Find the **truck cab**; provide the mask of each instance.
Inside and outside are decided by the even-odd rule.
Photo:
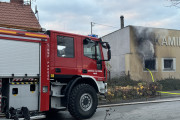
[[[61,102],[58,107],[63,106],[66,107],[75,118],[82,119],[88,118],[92,116],[96,110],[98,102],[97,94],[99,93],[103,94],[106,92],[107,86],[106,82],[107,78],[107,72],[105,64],[105,60],[106,61],[110,60],[110,48],[109,44],[104,42],[100,39],[92,37],[63,32],[55,31],[47,31],[47,33],[50,37],[50,74],[51,88],[52,92],[55,89],[54,84],[56,83],[67,84],[67,86],[62,87],[59,95],[63,95],[66,97],[64,98],[51,97],[51,108],[53,109],[57,107],[53,101],[60,101],[61,98]],[[104,48],[108,50],[108,58],[104,60],[103,50]],[[80,101],[75,101],[75,99],[78,100]],[[55,87],[59,90],[57,86]],[[57,93],[56,91],[52,93]],[[85,92],[88,91],[88,93]]]
[[[71,78],[79,75],[80,76],[89,76],[93,77],[97,81],[106,81],[106,68],[102,50],[102,44],[100,40],[96,38],[92,38],[85,36],[66,33],[54,31],[49,31],[50,39],[50,74],[53,75],[54,73],[54,78],[68,77]]]

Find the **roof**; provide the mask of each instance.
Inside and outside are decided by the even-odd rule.
[[[115,34],[113,33],[126,29],[124,28],[135,27],[147,28],[156,29],[165,30],[169,30],[180,31],[180,30],[176,29],[162,28],[153,27],[139,26],[131,25],[129,25],[121,29],[116,30],[103,36],[102,37],[102,38],[107,36],[111,34]]]
[[[30,5],[27,5],[14,3],[0,2],[0,27],[13,28],[17,29],[21,29],[35,31],[41,31],[41,27],[33,11],[32,10]]]

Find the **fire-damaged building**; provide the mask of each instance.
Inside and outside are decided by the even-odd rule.
[[[128,26],[113,32],[102,37],[103,40],[109,42],[111,47],[112,53],[112,58],[110,62],[106,64],[110,65],[111,78],[116,77],[123,75],[130,75],[131,79],[136,80],[152,81],[151,75],[148,70],[149,69],[152,73],[154,77],[155,80],[160,80],[168,78],[173,78],[180,79],[180,30],[176,30],[159,28],[154,28],[135,26]]]

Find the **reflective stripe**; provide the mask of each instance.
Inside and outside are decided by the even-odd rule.
[[[34,37],[38,37],[47,38],[47,35],[34,34],[30,33],[25,33],[25,35]]]
[[[9,84],[14,85],[18,85],[31,84],[38,84],[38,82],[12,82]]]
[[[12,31],[4,30],[0,30],[1,33],[5,33],[12,34],[16,34],[16,32]]]
[[[24,37],[20,36],[7,35],[0,34],[0,37],[4,37],[15,38],[21,39],[34,40],[41,41],[41,39],[37,38]]]
[[[25,35],[33,37],[36,37],[47,38],[47,35],[40,34],[26,33],[25,34]],[[18,33],[14,31],[4,30],[0,30],[1,33],[14,34],[18,34]],[[22,34],[24,34],[23,32]],[[19,34],[20,34],[20,33],[19,32]]]

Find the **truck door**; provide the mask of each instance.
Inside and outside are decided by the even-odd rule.
[[[76,55],[77,57],[76,46],[76,37],[72,35],[56,34],[56,38],[55,43],[56,43],[55,50],[55,71],[56,73],[65,74],[63,75],[67,74],[71,74],[71,75],[75,74],[76,70],[77,63],[77,59]]]
[[[100,56],[102,56],[100,50],[99,43],[95,41],[92,41],[92,40],[88,42],[87,42],[85,38],[83,41],[83,74],[86,75],[94,76],[94,77],[99,79],[97,80],[101,80],[101,77],[104,77],[103,73],[105,73],[101,70],[103,69],[102,62],[98,62],[99,59],[100,61],[102,57]]]

